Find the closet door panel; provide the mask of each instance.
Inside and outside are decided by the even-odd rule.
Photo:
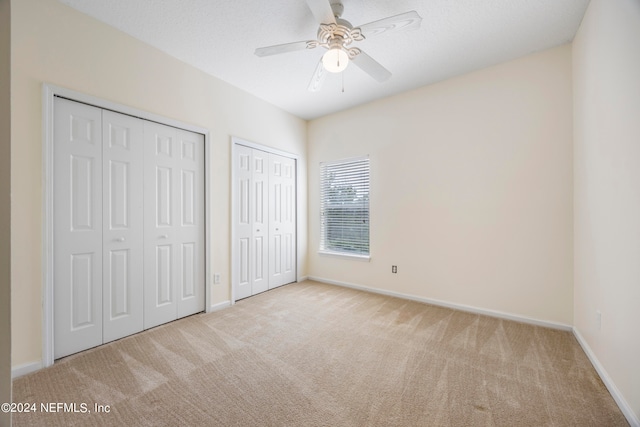
[[[269,289],[296,281],[296,213],[295,160],[271,153],[269,161],[269,272]]]
[[[144,127],[144,306],[144,329],[150,328],[176,319],[177,313],[178,279],[176,256],[176,246],[179,240],[176,231],[179,212],[177,203],[179,180],[174,169],[178,148],[176,130],[170,127],[146,121]]]
[[[282,204],[282,219],[281,223],[282,237],[282,263],[283,279],[284,283],[290,283],[296,281],[296,177],[296,165],[294,160],[289,158],[283,158],[283,165]]]
[[[178,278],[177,311],[178,318],[204,311],[205,252],[204,183],[204,135],[181,130],[176,130],[178,152],[176,157],[175,170],[176,174],[179,178],[176,201],[178,210],[178,220],[176,225],[177,273]]]
[[[144,122],[137,118],[104,110],[103,115],[102,161],[103,165],[103,312],[103,339],[104,343],[141,331],[143,327],[143,147],[144,143],[143,132]]]
[[[268,184],[269,182],[268,167],[269,154],[263,151],[252,149],[252,173],[251,177],[253,190],[251,203],[252,205],[252,242],[251,249],[253,253],[251,269],[252,271],[252,295],[268,290],[269,278],[268,255],[269,209],[268,211],[269,201]]]
[[[102,184],[101,109],[56,97],[54,120],[54,172],[53,176],[54,196],[53,210],[54,314],[54,357],[58,358],[102,344]]]
[[[235,240],[234,248],[236,253],[232,254],[232,260],[234,272],[234,299],[239,300],[252,295],[253,260],[254,254],[252,250],[252,219],[253,215],[252,206],[253,195],[252,174],[252,150],[248,147],[237,145],[234,150],[233,165],[234,175],[235,201],[236,205],[234,211]]]
[[[204,135],[145,121],[144,190],[144,242],[145,302],[144,327],[148,328],[204,310],[205,269],[204,164]]]
[[[235,201],[236,205],[234,222],[235,232],[235,252],[233,258],[235,300],[241,299],[269,290],[269,153],[237,144],[234,148],[234,159]]]

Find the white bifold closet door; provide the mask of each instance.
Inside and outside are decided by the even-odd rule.
[[[127,336],[143,330],[143,289],[140,285],[143,281],[143,145],[143,122],[133,117],[109,111],[103,110],[102,164],[103,168],[102,192],[103,206],[102,242],[103,248],[103,276],[102,287],[103,309],[103,342],[107,342]]]
[[[58,98],[55,105],[54,132],[54,257],[54,357],[58,358],[88,348],[102,344],[103,309],[102,298],[103,251],[102,238],[103,227],[102,170],[102,110]]]
[[[244,298],[268,290],[269,285],[268,242],[268,204],[269,200],[268,183],[268,153],[242,146],[237,146],[235,162],[236,183],[237,217],[235,225],[236,229],[237,242],[234,262],[237,266],[236,283],[236,299]]]
[[[234,222],[235,234],[235,251],[233,258],[235,299],[241,299],[295,281],[296,237],[295,160],[279,155],[236,144],[233,159],[234,164],[235,196],[236,205]]]
[[[269,289],[296,281],[295,263],[296,255],[296,215],[295,161],[291,158],[270,154],[269,159],[269,283]]]
[[[158,324],[201,311],[204,307],[204,205],[203,136],[56,97],[54,119],[54,198],[53,205],[54,255],[54,357],[58,358],[129,335]],[[170,139],[156,138],[160,128]],[[163,316],[158,315],[157,307],[163,307]]]
[[[145,122],[145,159],[144,223],[145,231],[144,254],[145,295],[144,328],[148,328],[201,311],[204,305],[204,210],[204,173],[202,160],[204,156],[204,139],[202,135],[151,122]]]

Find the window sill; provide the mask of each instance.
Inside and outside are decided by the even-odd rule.
[[[322,256],[327,256],[332,257],[352,259],[355,260],[369,262],[370,260],[370,255],[360,255],[340,252],[324,251],[320,250],[322,251],[318,251],[318,254]]]

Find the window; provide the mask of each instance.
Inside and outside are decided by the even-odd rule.
[[[321,252],[369,258],[369,190],[370,174],[369,157],[358,158],[320,164],[320,186],[321,229],[320,248]]]

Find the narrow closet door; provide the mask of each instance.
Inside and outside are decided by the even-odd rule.
[[[253,192],[252,179],[252,149],[236,144],[233,155],[233,173],[235,197],[235,205],[233,223],[235,230],[234,252],[232,256],[232,263],[234,271],[234,296],[236,300],[252,296],[252,278],[253,252],[251,248],[253,224],[251,220],[253,216],[252,209]]]
[[[234,223],[236,229],[235,238],[235,251],[233,258],[235,298],[240,299],[268,290],[268,166],[268,153],[238,145],[235,148],[234,160],[235,195],[236,205]]]
[[[101,109],[55,97],[54,130],[53,217],[54,267],[54,357],[58,358],[102,344],[102,148]]]
[[[269,283],[269,289],[296,281],[296,181],[295,160],[274,154],[270,154],[269,167]]]
[[[143,330],[143,144],[143,121],[133,117],[104,110],[103,115],[102,161],[103,167],[103,291],[103,342],[108,342]]]
[[[252,218],[251,236],[252,242],[250,246],[253,255],[251,259],[252,295],[266,291],[269,287],[268,250],[269,217],[268,206],[268,164],[269,154],[260,150],[252,149],[252,188],[253,186],[251,206]]]
[[[145,122],[144,191],[144,301],[144,329],[150,328],[177,318],[202,311],[204,306],[204,140],[202,136],[151,122]]]
[[[177,313],[178,318],[193,314],[204,310],[205,256],[204,177],[204,135],[181,130],[177,130],[177,161],[175,166],[178,176],[177,200],[178,208],[178,217],[175,240],[177,245],[178,302]]]
[[[150,122],[145,122],[144,131],[145,136],[144,177],[144,294],[144,329],[150,328],[177,319],[178,272],[176,266],[178,235],[177,237],[178,206],[177,202],[179,178],[176,174],[175,165],[178,154],[178,147],[175,129],[170,127]]]

